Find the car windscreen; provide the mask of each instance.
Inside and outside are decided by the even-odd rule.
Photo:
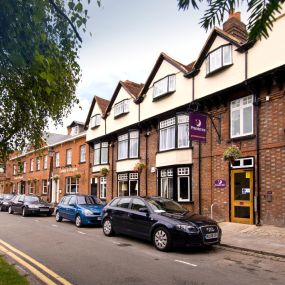
[[[148,202],[152,209],[157,213],[165,212],[172,213],[185,213],[187,210],[174,201],[165,199],[147,199]]]
[[[77,203],[80,205],[101,205],[103,204],[101,200],[93,196],[78,196],[77,199]]]
[[[15,196],[11,194],[7,194],[5,195],[4,196],[4,200],[10,200]]]
[[[39,203],[41,201],[38,197],[32,196],[26,196],[25,198],[25,202],[32,203]]]

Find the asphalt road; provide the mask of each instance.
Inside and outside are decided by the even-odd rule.
[[[285,260],[262,256],[245,254],[235,251],[231,251],[220,248],[215,248],[208,250],[183,250],[166,253],[157,251],[152,244],[122,236],[108,238],[103,235],[101,228],[91,227],[77,229],[75,225],[66,221],[57,224],[54,217],[28,217],[24,218],[19,215],[10,215],[6,213],[0,212],[0,239],[8,243],[27,254],[54,271],[72,283],[80,285],[121,284],[128,285],[157,284],[161,285],[176,284],[182,285],[219,284],[259,284],[285,284]]]

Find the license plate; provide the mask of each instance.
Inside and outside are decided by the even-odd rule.
[[[211,234],[206,234],[205,237],[205,239],[211,239],[218,238],[218,233],[209,233]]]
[[[49,211],[49,209],[40,209],[41,212],[45,212]]]
[[[97,217],[97,220],[101,220],[101,217]]]

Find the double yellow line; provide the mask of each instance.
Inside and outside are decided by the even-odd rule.
[[[28,269],[30,271],[39,279],[44,283],[50,285],[56,285],[59,283],[56,283],[44,274],[45,273],[52,277],[61,284],[66,285],[72,285],[71,283],[59,275],[31,257],[19,250],[7,243],[0,239],[0,251],[9,256],[24,267]],[[42,271],[40,271],[35,267],[37,267]],[[44,273],[40,272],[43,271]]]

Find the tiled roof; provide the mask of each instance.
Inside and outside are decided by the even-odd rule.
[[[84,122],[75,121],[71,121],[73,122],[68,126],[67,125],[68,128],[73,126],[74,125],[80,125],[84,126]]]
[[[57,143],[66,139],[70,138],[72,136],[60,134],[54,133],[45,133],[44,136],[44,140],[46,141],[47,145],[53,145]]]
[[[110,101],[97,96],[94,96],[97,103],[103,114],[104,114],[110,102]]]
[[[122,86],[130,92],[128,93],[130,93],[136,98],[137,98],[144,85],[145,84],[138,84],[129,80],[127,80],[123,82],[121,81]]]

